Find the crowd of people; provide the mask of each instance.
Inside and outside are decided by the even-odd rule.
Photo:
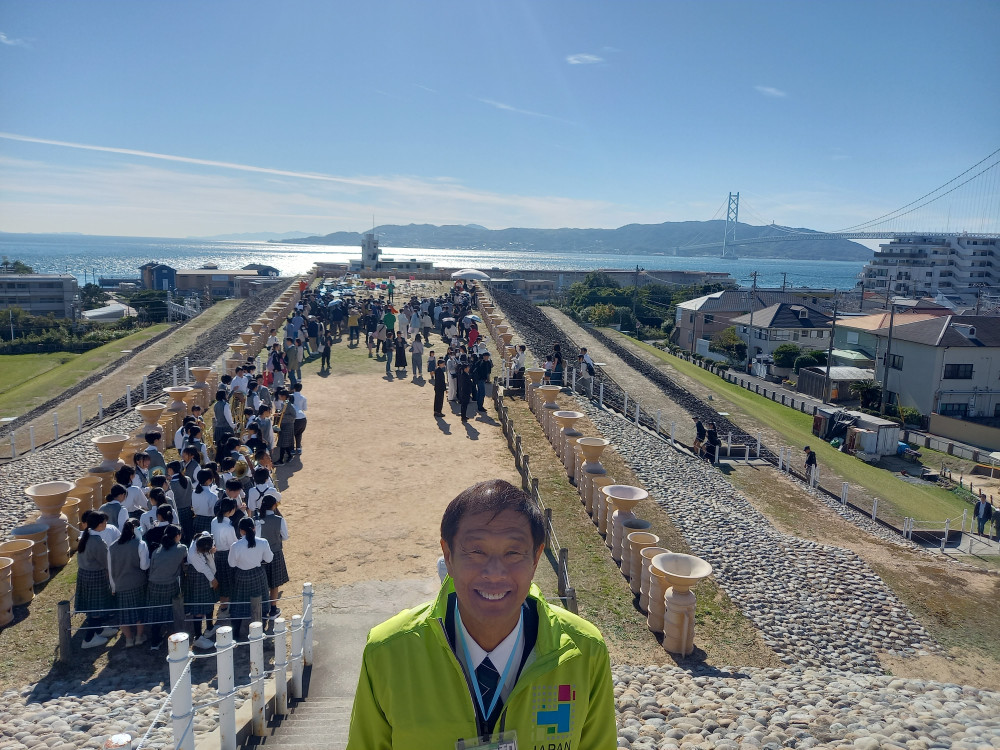
[[[302,456],[308,406],[302,381],[301,365],[309,358],[325,354],[321,364],[328,369],[331,328],[328,304],[307,291],[285,326],[284,347],[272,328],[262,374],[252,360],[221,378],[208,419],[196,405],[173,436],[155,430],[145,435],[147,446],[116,472],[113,487],[100,507],[81,516],[75,610],[85,614],[83,648],[99,648],[120,633],[127,648],[147,644],[155,651],[173,620],[173,599],[181,592],[195,649],[213,648],[216,629],[228,621],[238,638],[250,624],[252,598],[261,597],[263,618],[276,619],[281,587],[289,581],[283,548],[290,534],[278,507],[282,497],[275,484],[275,468]]]

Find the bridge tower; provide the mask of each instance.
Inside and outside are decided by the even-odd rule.
[[[739,192],[735,193],[730,192],[729,197],[722,252],[722,257],[736,258],[734,252],[730,249],[727,255],[728,246],[730,242],[735,243],[736,237],[736,228],[738,220],[739,200]]]

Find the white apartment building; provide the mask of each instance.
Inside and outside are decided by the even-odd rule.
[[[990,288],[994,294],[1000,287],[1000,260],[996,238],[980,235],[915,235],[899,237],[881,246],[862,273],[864,288],[870,291],[881,291],[913,297],[932,296],[938,293],[949,295],[975,295]]]
[[[32,315],[45,315],[50,313],[59,318],[74,318],[75,305],[79,305],[79,292],[77,279],[71,275],[57,274],[0,274],[0,310],[17,307]]]

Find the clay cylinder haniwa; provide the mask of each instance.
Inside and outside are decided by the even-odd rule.
[[[35,584],[42,583],[49,580],[49,570],[47,540],[48,529],[44,524],[34,523],[18,527],[11,531],[11,536],[16,539],[26,539],[33,542],[32,551],[33,578]]]
[[[659,541],[659,537],[647,531],[635,531],[627,535],[627,541],[630,549],[629,560],[629,581],[633,593],[641,593],[641,588],[643,561],[641,554],[642,550],[656,545]]]
[[[74,483],[63,481],[51,481],[29,486],[24,492],[36,505],[42,514],[38,520],[38,524],[43,524],[47,527],[48,567],[63,567],[69,560],[69,542],[67,534],[67,519],[61,512],[69,492],[74,488]]]
[[[67,497],[62,509],[63,514],[66,518],[67,528],[66,526],[70,549],[70,553],[76,549],[79,537],[79,525],[80,507],[82,503],[81,499],[71,494]]]
[[[33,588],[34,584],[33,566],[31,554],[33,543],[30,539],[14,539],[0,544],[0,556],[10,558],[13,562],[11,569],[12,596],[14,605],[23,605],[31,602],[34,596]]]
[[[620,568],[623,576],[631,582],[631,575],[632,565],[631,560],[632,548],[628,538],[631,533],[641,532],[645,532],[651,527],[651,523],[646,520],[634,517],[630,519],[626,519],[621,523],[619,535],[620,541]]]
[[[0,557],[0,627],[7,625],[14,620],[13,609],[12,584],[11,571],[13,564],[13,559],[6,557]]]
[[[686,656],[694,651],[694,618],[696,606],[696,598],[691,588],[713,572],[711,564],[704,560],[695,556],[677,553],[666,553],[656,556],[651,562],[651,571],[662,572],[663,579],[669,585],[664,594],[663,646],[669,652]]]
[[[74,494],[81,499],[80,512],[81,516],[85,510],[93,510],[100,506],[102,498],[100,494],[103,489],[103,481],[100,475],[94,474],[88,474],[76,480]]]
[[[613,503],[604,491],[606,487],[616,484],[614,479],[606,475],[588,475],[592,491],[589,497],[592,499],[591,507],[593,511],[593,517],[600,533],[603,537],[609,533],[608,526],[615,508]]]
[[[670,552],[666,548],[651,546],[641,550],[640,554],[641,560],[640,597],[639,606],[641,611],[648,613],[649,601],[650,573],[651,562],[652,558],[659,554]]]

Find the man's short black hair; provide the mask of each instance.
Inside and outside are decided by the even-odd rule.
[[[545,543],[545,521],[541,510],[529,494],[503,480],[494,479],[478,483],[466,489],[450,502],[443,515],[441,525],[441,536],[450,549],[454,547],[454,541],[461,519],[466,515],[481,513],[491,513],[494,518],[506,510],[512,510],[525,516],[531,529],[533,550]]]

